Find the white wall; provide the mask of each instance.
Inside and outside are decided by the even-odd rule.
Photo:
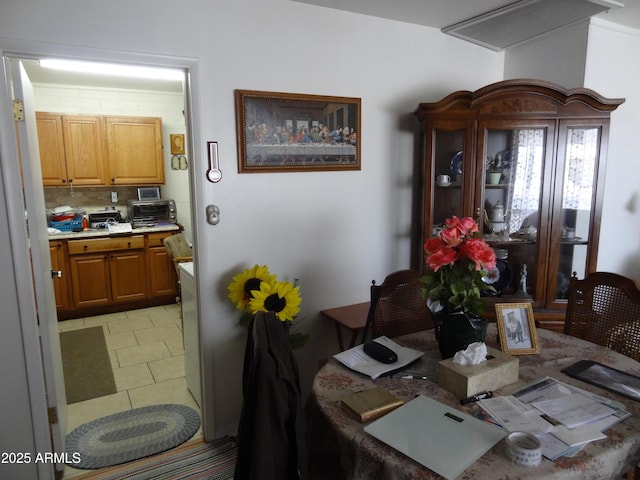
[[[640,186],[638,168],[638,133],[640,129],[640,95],[638,89],[638,79],[640,75],[640,63],[637,58],[640,47],[640,31],[628,29],[603,21],[593,21],[590,27],[585,79],[585,86],[593,89],[606,96],[626,98],[625,102],[612,115],[601,232],[598,266],[599,270],[615,272],[640,281],[640,208]]]
[[[523,78],[533,78],[542,79],[553,82],[568,88],[581,87],[584,81],[584,67],[588,40],[589,22],[586,21],[527,42],[507,49],[505,53],[504,79]]]
[[[226,287],[234,273],[255,263],[265,263],[283,279],[300,278],[303,300],[300,322],[311,334],[311,343],[298,352],[304,389],[308,391],[319,360],[338,350],[333,330],[318,314],[321,309],[367,300],[371,279],[381,281],[388,272],[410,265],[411,189],[417,125],[412,113],[420,101],[434,101],[457,89],[475,89],[502,78],[502,55],[441,34],[438,30],[281,0],[240,0],[232,2],[159,1],[152,4],[120,0],[91,4],[77,0],[60,1],[26,0],[3,8],[0,30],[10,46],[47,44],[47,50],[71,53],[79,50],[99,58],[118,58],[119,52],[177,56],[193,62],[195,152],[196,250],[205,352],[205,387],[214,417],[205,418],[208,425],[215,424],[215,434],[234,433],[241,403],[241,372],[245,330],[237,325],[238,314],[226,297]],[[237,175],[234,88],[362,97],[362,171]],[[214,185],[204,181],[207,140],[219,141],[222,181]],[[219,204],[221,221],[216,227],[204,224],[204,205]]]

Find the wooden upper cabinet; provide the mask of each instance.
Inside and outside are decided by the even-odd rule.
[[[508,80],[489,85],[474,92],[464,91],[454,92],[438,102],[420,104],[415,113],[421,125],[423,171],[421,231],[420,243],[414,247],[413,262],[423,269],[422,244],[426,239],[437,234],[449,216],[471,216],[477,220],[484,239],[495,249],[498,260],[497,267],[484,278],[496,289],[495,294],[485,297],[486,317],[495,316],[495,303],[531,303],[538,326],[562,331],[570,277],[575,271],[579,279],[596,269],[603,195],[603,185],[610,115],[624,100],[616,98],[605,98],[586,88],[568,90],[550,83],[534,80]]]
[[[66,165],[68,177],[67,184],[71,183],[75,186],[84,185],[104,185],[106,179],[105,175],[104,150],[104,138],[101,118],[97,116],[87,116],[83,115],[75,116],[63,115],[62,122]]]
[[[66,166],[64,144],[62,126],[62,115],[42,112],[36,112],[36,118],[38,133],[39,150],[43,183],[46,186],[66,185],[68,179]]]
[[[154,117],[117,117],[94,115],[69,115],[56,113],[36,112],[40,158],[43,182],[43,186],[92,186],[164,184],[163,148],[162,143],[162,119]]]
[[[106,180],[106,173],[104,161],[104,138],[101,117],[80,115],[73,116],[41,112],[37,112],[36,117],[38,132],[39,150],[43,182],[43,186],[86,185],[104,185]]]
[[[148,117],[106,117],[105,121],[107,136],[107,146],[110,183],[115,185],[136,184],[164,184],[164,173],[162,143],[162,124],[160,118]]]

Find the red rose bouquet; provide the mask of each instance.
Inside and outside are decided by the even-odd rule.
[[[470,217],[459,219],[454,216],[446,220],[445,227],[438,236],[426,240],[424,247],[424,255],[427,271],[422,279],[424,295],[432,312],[444,311],[450,313],[459,311],[480,315],[485,308],[480,298],[482,291],[490,291],[494,288],[481,281],[488,271],[496,267],[496,257],[494,251],[481,237],[477,223]]]

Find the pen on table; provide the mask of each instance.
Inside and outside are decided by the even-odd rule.
[[[395,374],[391,375],[391,378],[397,378],[411,380],[429,380],[429,377],[423,373],[418,373],[400,372]]]
[[[493,392],[491,391],[485,391],[487,392],[482,392],[472,396],[466,398],[461,400],[460,403],[463,405],[470,403],[476,402],[482,399],[492,398],[493,396]]]
[[[391,378],[402,379],[411,379],[424,380],[428,380],[427,376],[423,374],[403,373],[398,373],[400,374],[395,374],[391,375]]]

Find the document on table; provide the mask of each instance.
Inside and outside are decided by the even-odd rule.
[[[513,395],[523,403],[536,407],[544,413],[570,428],[586,424],[596,426],[602,431],[631,415],[624,410],[624,406],[620,403],[567,384],[550,377],[545,377],[531,383]]]
[[[498,397],[480,400],[479,405],[507,431],[523,431],[536,435],[541,442],[544,456],[552,460],[564,455],[573,455],[589,442],[605,438],[604,431],[630,415],[620,403],[564,383],[550,377],[546,377],[529,384],[512,396]]]
[[[397,356],[397,361],[390,364],[385,364],[374,359],[364,353],[362,344],[334,355],[336,359],[349,368],[371,377],[374,380],[384,374],[395,371],[413,362],[422,356],[423,352],[401,346],[391,340],[385,336],[380,336],[374,340],[389,348],[395,352]]]
[[[536,408],[564,425],[568,428],[575,428],[596,421],[614,414],[615,410],[612,408],[579,394],[575,394],[547,400],[532,402],[532,405]]]
[[[539,435],[550,431],[555,427],[540,416],[540,412],[524,404],[512,396],[499,396],[488,399],[484,399],[479,401],[480,406],[485,410],[506,430],[510,432],[517,431],[527,432],[533,435]]]

